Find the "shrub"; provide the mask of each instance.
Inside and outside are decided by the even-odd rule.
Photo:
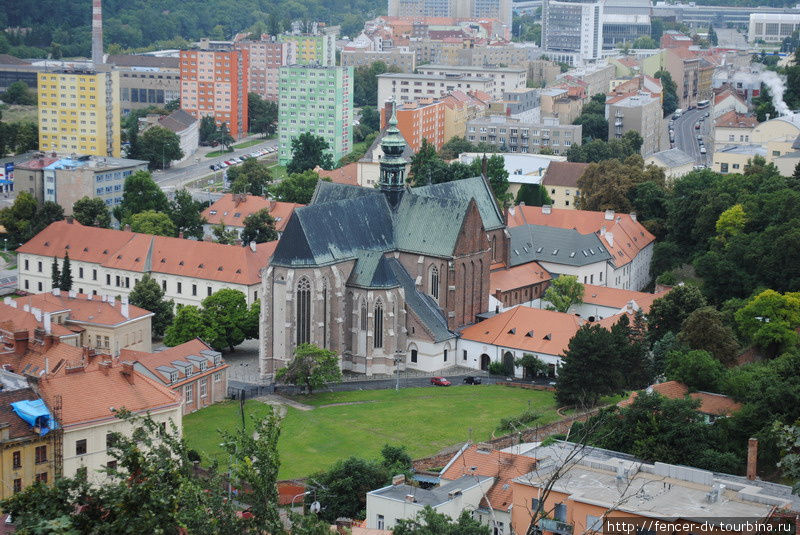
[[[492,375],[507,375],[507,370],[503,363],[499,362],[491,362],[488,367],[488,372]]]

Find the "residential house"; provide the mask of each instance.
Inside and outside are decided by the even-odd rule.
[[[413,152],[418,152],[422,145],[422,140],[425,139],[437,149],[438,151],[446,141],[445,136],[445,114],[446,106],[443,101],[430,98],[422,98],[412,101],[396,103],[388,102],[380,109],[381,119],[381,130],[385,129],[389,119],[395,112],[400,132]]]
[[[421,75],[444,77],[459,77],[463,76],[482,77],[490,77],[493,81],[488,92],[496,99],[501,99],[505,92],[526,88],[527,79],[527,69],[520,67],[504,67],[487,65],[473,66],[475,67],[428,64],[419,66],[417,70]]]
[[[763,156],[768,163],[775,163],[783,175],[790,176],[800,160],[797,141],[800,136],[800,114],[795,114],[777,117],[761,123],[752,128],[749,134],[749,144],[737,143],[715,151],[713,158],[713,170],[722,173],[736,172],[741,173],[749,160],[756,156]]]
[[[673,181],[693,171],[696,161],[693,157],[687,154],[680,149],[676,148],[673,148],[654,153],[645,159],[645,166],[654,165],[664,170],[667,181]]]
[[[183,415],[188,414],[211,404],[223,401],[227,394],[227,375],[228,365],[223,360],[220,352],[216,351],[200,339],[195,339],[179,345],[156,352],[147,352],[124,349],[119,356],[122,361],[132,362],[136,371],[174,390],[182,401]]]
[[[224,287],[244,292],[248,304],[258,299],[260,270],[266,266],[277,242],[263,243],[246,247],[136,233],[126,230],[116,230],[85,226],[69,219],[55,222],[18,248],[18,288],[25,292],[42,292],[51,290],[51,276],[50,267],[55,257],[61,261],[69,252],[74,286],[80,294],[127,296],[144,274],[149,274],[161,285],[166,297],[178,304],[199,305],[204,298]]]
[[[585,171],[589,164],[561,161],[554,161],[548,166],[542,179],[542,184],[551,199],[553,208],[576,209],[580,193],[578,185],[578,181]]]
[[[545,88],[540,92],[541,104],[541,115],[544,117],[556,117],[561,125],[570,125],[580,114],[584,104],[588,98],[585,88],[581,86],[562,84],[558,86]]]
[[[679,108],[686,109],[691,105],[697,106],[698,100],[704,100],[699,95],[703,93],[703,88],[700,87],[700,58],[695,52],[683,47],[677,48],[669,48],[665,51],[664,60],[665,68],[671,75],[676,85]]]
[[[582,133],[582,125],[568,125],[560,124],[555,118],[544,118],[537,122],[530,122],[504,116],[491,115],[470,120],[467,124],[467,139],[475,143],[485,142],[495,146],[504,152],[537,153],[546,148],[551,150],[556,155],[565,154],[572,145],[581,143]]]
[[[5,325],[4,330],[7,336],[13,336],[14,332],[23,330],[28,333],[28,337],[33,337],[35,332],[47,330],[55,338],[68,345],[79,346],[80,338],[80,333],[54,321],[49,313],[35,307],[32,308],[28,305],[19,305],[15,299],[7,296],[0,305],[0,324]]]
[[[758,125],[758,120],[754,115],[750,115],[746,113],[740,113],[735,110],[731,110],[716,118],[714,122],[714,146],[721,149],[726,146],[741,145],[746,145],[751,144],[750,137],[754,128]],[[732,96],[728,98],[735,99]]]
[[[494,153],[503,158],[504,168],[509,174],[508,178],[509,184],[508,191],[515,199],[523,185],[540,186],[551,164],[555,162],[566,162],[566,156],[506,152]],[[484,153],[475,152],[473,153],[461,153],[458,158],[461,163],[468,164],[483,158]]]
[[[376,105],[380,108],[393,99],[396,103],[411,101],[421,98],[438,98],[457,90],[465,92],[480,91],[493,95],[494,79],[487,76],[463,75],[435,75],[399,73],[378,74],[378,99]]]
[[[733,111],[739,114],[746,114],[748,111],[748,105],[740,95],[731,89],[724,89],[715,95],[713,107],[711,114],[713,119],[715,120],[724,114]]]
[[[228,230],[234,230],[240,237],[244,229],[244,220],[250,215],[266,208],[275,221],[275,228],[279,236],[283,231],[294,209],[302,205],[294,203],[275,201],[256,195],[227,193],[203,210],[201,215],[205,220],[203,226],[204,236],[213,237],[213,227],[222,224]]]
[[[742,405],[729,396],[716,393],[700,391],[691,392],[685,384],[677,381],[669,381],[650,385],[645,391],[650,394],[654,392],[669,399],[680,399],[689,398],[700,402],[696,412],[701,414],[707,423],[713,423],[716,419],[727,417],[741,409]],[[632,392],[629,397],[616,404],[620,407],[627,407],[633,404],[639,392]]]
[[[530,262],[508,268],[502,263],[494,264],[490,273],[490,284],[489,309],[497,312],[504,311],[517,305],[533,306],[544,294],[552,278],[550,274],[537,262]]]
[[[660,150],[665,131],[662,106],[660,95],[654,95],[645,91],[639,91],[620,95],[609,96],[606,101],[606,115],[608,119],[608,139],[621,139],[626,132],[633,131],[640,133],[642,140],[640,152],[644,158]]]
[[[528,370],[516,365],[515,361],[527,354],[534,355],[548,365],[548,376],[555,376],[563,354],[572,338],[584,322],[577,315],[524,306],[520,305],[463,329],[458,344],[459,354],[458,361],[459,365],[479,370],[488,370],[490,363],[502,363],[506,369],[514,369],[514,376],[528,378]]]
[[[350,185],[360,185],[358,181],[358,171],[359,167],[357,162],[353,162],[336,169],[330,170],[326,170],[318,166],[313,170],[322,178],[329,178],[332,182]]]
[[[158,126],[166,129],[174,133],[179,138],[180,148],[183,153],[183,157],[168,163],[179,162],[185,161],[194,155],[198,148],[199,144],[199,129],[200,121],[190,114],[183,110],[179,109],[167,115],[152,114],[140,119],[140,135],[153,126]]]
[[[151,325],[153,313],[128,303],[128,297],[124,296],[118,301],[115,296],[83,294],[73,291],[65,292],[56,288],[47,293],[34,294],[21,297],[13,301],[9,299],[9,303],[24,310],[38,310],[44,315],[49,314],[51,326],[63,326],[77,335],[76,343],[70,345],[94,347],[97,352],[117,356],[123,348],[150,352],[152,345],[152,332]]]
[[[40,203],[44,203],[44,169],[59,160],[52,152],[45,156],[42,152],[41,156],[28,161],[15,164],[14,169],[14,187],[17,192],[26,191],[29,193]]]

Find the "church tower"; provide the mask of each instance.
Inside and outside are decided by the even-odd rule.
[[[406,147],[406,143],[397,126],[396,105],[392,105],[392,117],[381,141],[381,147],[384,155],[380,164],[380,188],[385,195],[390,206],[394,208],[398,205],[405,188],[405,171],[407,163],[403,157],[403,153]]]

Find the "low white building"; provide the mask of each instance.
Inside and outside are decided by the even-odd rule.
[[[590,322],[597,321],[623,313],[641,310],[644,315],[648,313],[653,302],[657,299],[665,296],[667,292],[651,293],[592,285],[584,285],[584,293],[582,302],[571,306],[568,312]]]
[[[673,181],[684,176],[692,171],[696,163],[695,159],[677,147],[652,154],[645,159],[645,165],[654,165],[663,169],[666,177],[668,181]]]
[[[565,156],[535,154],[515,153],[495,153],[504,158],[504,169],[508,172],[509,188],[509,193],[515,196],[523,184],[540,185],[545,174],[550,164],[555,161],[562,162],[567,161]],[[460,153],[459,162],[469,165],[475,160],[483,157],[483,153]]]

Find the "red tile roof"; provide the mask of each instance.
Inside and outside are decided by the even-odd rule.
[[[507,269],[503,269],[490,272],[490,288],[492,292],[499,290],[503,292],[536,284],[550,280],[551,276],[543,267],[536,262],[530,262]]]
[[[59,221],[52,224],[17,249],[18,253],[63,258],[66,250],[72,260],[101,264],[104,267],[129,271],[170,274],[236,284],[250,285],[260,283],[260,270],[266,267],[278,241],[257,244],[255,252],[248,247],[143,234],[84,226],[76,222]]]
[[[313,170],[322,178],[330,178],[332,182],[351,185],[358,185],[357,174],[358,166],[356,162],[354,162],[337,169],[331,170],[326,170],[318,167]]]
[[[716,127],[734,128],[746,128],[750,129],[753,128],[759,124],[757,118],[754,116],[739,113],[735,110],[730,110],[716,119],[715,124]]]
[[[542,184],[569,187],[577,187],[578,180],[589,165],[585,163],[565,162],[559,161],[552,161],[548,166],[542,179]]]
[[[742,405],[728,396],[720,394],[700,391],[691,393],[686,385],[677,381],[669,381],[650,386],[647,390],[659,393],[661,395],[670,399],[682,399],[688,396],[701,402],[698,412],[715,416],[726,416],[738,411]],[[638,395],[638,392],[633,392],[630,397],[618,403],[618,406],[623,407],[631,405]]]
[[[524,206],[517,206],[509,214],[507,225],[511,227],[527,224],[547,226],[556,228],[575,229],[582,234],[597,233],[603,243],[609,250],[613,256],[615,266],[619,267],[631,261],[646,246],[655,241],[655,237],[640,223],[629,214],[619,214],[612,211],[602,212],[551,208],[549,214],[545,213],[542,207]],[[603,227],[610,236],[603,235]]]
[[[726,89],[714,96],[714,104],[716,105],[724,100],[729,97],[733,97],[734,98],[743,104],[745,104],[744,100],[735,92],[734,92],[729,89]]]
[[[0,329],[7,332],[11,333],[22,330],[26,330],[32,338],[36,329],[44,329],[44,324],[43,319],[37,320],[33,313],[24,309],[24,303],[15,303],[12,301],[16,306],[0,303]],[[52,322],[51,327],[52,334],[60,338],[69,337],[74,337],[75,333],[63,325]],[[42,312],[50,312],[47,310],[42,310]]]
[[[654,300],[664,296],[666,292],[656,294],[623,289],[585,284],[584,289],[583,301],[584,303],[620,309],[624,307],[632,300],[639,306],[643,313],[648,313]]]
[[[537,460],[532,457],[503,452],[496,450],[487,450],[481,449],[475,444],[455,456],[440,476],[444,480],[453,481],[465,475],[474,475],[494,477],[495,481],[491,488],[486,492],[482,505],[490,505],[494,510],[509,511],[513,501],[513,491],[510,484],[511,480],[525,475],[534,469]]]
[[[294,209],[304,205],[299,204],[276,201],[253,195],[235,194],[226,194],[203,211],[201,215],[210,224],[218,224],[222,223],[227,226],[244,227],[244,219],[249,215],[266,208],[276,220],[276,230],[283,231]]]
[[[156,377],[163,383],[169,383],[165,374],[158,370],[159,367],[176,368],[178,378],[171,386],[176,386],[186,379],[183,369],[172,364],[175,361],[191,362],[186,357],[191,356],[205,357],[201,352],[208,351],[218,353],[200,339],[195,339],[179,345],[157,352],[150,353],[146,352],[124,349],[120,351],[120,359],[124,361],[134,361],[140,364]],[[207,363],[207,372],[216,372],[229,367],[223,362],[215,368],[212,363]],[[198,370],[193,370],[191,378],[200,377]]]
[[[40,170],[46,167],[59,160],[59,158],[45,156],[45,157],[33,159],[19,164],[15,164],[15,168],[19,169],[32,170]]]
[[[68,321],[83,322],[113,326],[135,319],[140,319],[152,314],[151,312],[129,304],[127,317],[122,314],[122,303],[118,299],[113,303],[103,301],[101,296],[75,293],[73,298],[69,292],[60,292],[60,294],[47,293],[35,294],[16,299],[20,307],[26,304],[40,309],[45,312],[61,312],[69,310]]]
[[[518,306],[462,330],[462,338],[482,343],[557,356],[561,355],[566,349],[570,340],[582,324],[582,320],[575,315],[521,306]]]

